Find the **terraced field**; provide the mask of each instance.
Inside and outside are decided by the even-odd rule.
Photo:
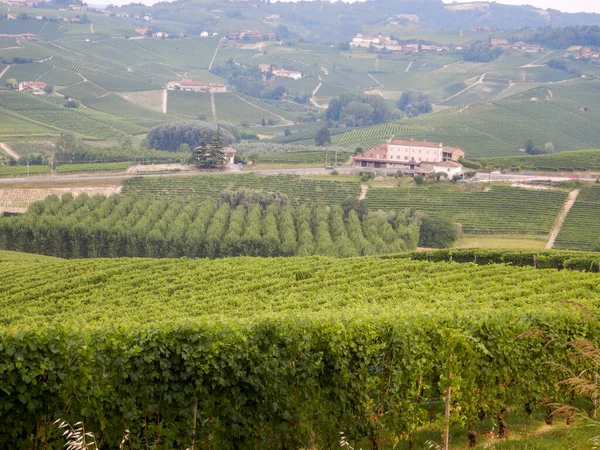
[[[287,175],[269,176],[241,175],[203,175],[187,177],[153,178],[138,178],[125,180],[123,184],[123,193],[132,193],[147,194],[157,197],[167,196],[182,198],[218,198],[219,194],[226,189],[237,190],[245,188],[276,192],[280,192],[288,196],[291,201],[296,204],[306,202],[320,202],[331,205],[341,203],[350,198],[356,198],[360,192],[360,183],[343,181],[318,181]]]
[[[549,233],[568,195],[566,191],[552,190],[533,190],[497,185],[490,186],[472,185],[455,185],[448,183],[433,183],[418,187],[380,188],[369,188],[365,201],[369,209],[396,210],[414,208],[425,212],[433,216],[448,216],[454,221],[461,224],[464,233],[481,234],[500,234],[545,235]]]
[[[575,203],[566,218],[555,242],[555,248],[594,251],[600,250],[600,187],[595,186],[581,189],[580,193]]]

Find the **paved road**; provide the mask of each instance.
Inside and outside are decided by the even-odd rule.
[[[8,184],[20,182],[29,182],[33,183],[57,181],[73,181],[106,180],[113,179],[118,180],[142,176],[147,177],[170,177],[185,176],[253,174],[268,175],[286,174],[293,175],[325,175],[330,174],[331,170],[320,168],[298,168],[298,169],[240,170],[212,171],[188,171],[160,173],[125,173],[87,174],[77,174],[46,176],[36,176],[17,178],[0,178],[0,184]],[[517,183],[521,182],[542,181],[562,182],[571,180],[570,176],[548,175],[527,176],[522,174],[506,174],[494,175],[486,173],[478,173],[474,180],[478,182],[488,182],[492,181]],[[337,173],[345,175],[356,175],[365,170],[364,168],[342,167],[336,167]],[[596,181],[600,175],[580,177],[580,181]],[[397,169],[378,169],[379,172],[395,173]]]

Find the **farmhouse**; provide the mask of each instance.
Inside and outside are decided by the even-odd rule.
[[[157,38],[164,39],[168,38],[169,34],[166,32],[156,32],[152,34],[152,37]]]
[[[389,168],[400,169],[411,175],[444,172],[450,177],[462,173],[462,165],[457,162],[459,158],[464,157],[465,153],[461,149],[450,147],[444,147],[442,143],[433,143],[424,141],[402,140],[395,140],[371,149],[352,158],[354,167],[375,168]]]
[[[33,91],[39,91],[43,90],[46,86],[46,83],[42,82],[34,81],[25,81],[18,84],[18,91],[32,90]]]
[[[221,83],[214,83],[200,82],[189,80],[183,80],[179,81],[172,81],[166,84],[166,90],[178,91],[193,92],[225,93],[227,90],[225,84]]]
[[[273,68],[272,72],[275,77],[284,78],[290,78],[296,80],[298,80],[302,78],[303,74],[300,72],[296,71],[292,71],[281,69]]]

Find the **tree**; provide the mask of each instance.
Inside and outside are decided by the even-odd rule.
[[[83,146],[82,142],[80,138],[71,133],[61,133],[55,141],[55,153],[72,153],[83,150]]]
[[[178,151],[178,153],[188,153],[191,151],[190,147],[187,143],[183,143],[179,146]]]
[[[11,89],[15,89],[18,87],[18,83],[16,79],[14,78],[10,78],[6,80],[6,87],[8,87]]]
[[[226,156],[223,150],[220,127],[218,128],[210,144],[207,144],[204,138],[199,146],[193,149],[191,162],[199,167],[212,169],[213,168],[219,168],[225,165],[226,161]]]
[[[404,91],[396,104],[397,108],[404,112],[409,118],[415,117],[421,114],[431,113],[432,107],[428,97],[424,93],[415,91]]]
[[[468,180],[474,179],[477,174],[477,172],[472,170],[471,171],[467,171],[464,175],[464,178]]]
[[[544,149],[546,153],[552,153],[555,151],[555,147],[553,143],[551,142],[546,142],[544,146]]]
[[[459,234],[457,225],[452,222],[448,217],[432,217],[425,215],[421,221],[419,244],[420,247],[441,248],[447,248],[452,246],[458,237]]]
[[[529,153],[533,150],[534,146],[533,140],[529,139],[527,140],[526,140],[524,144],[524,148],[525,152]]]
[[[287,137],[291,135],[292,133],[290,129],[289,128],[285,128],[284,131],[284,136]]]
[[[448,179],[448,174],[445,172],[435,172],[435,178],[436,182],[440,182],[443,179]]]
[[[189,122],[178,122],[166,123],[152,128],[148,134],[148,141],[151,148],[158,150],[164,150],[176,152],[181,144],[186,143],[189,147],[194,149],[200,145],[202,138],[208,143],[211,143],[216,132],[219,128],[223,147],[240,141],[240,137],[239,130],[233,125],[225,123],[212,124],[194,121]]]
[[[47,94],[53,94],[55,89],[54,86],[50,85],[46,85],[44,88],[44,92]]]
[[[71,108],[80,108],[82,105],[81,101],[77,100],[68,100],[64,105],[64,107]]]
[[[317,146],[322,147],[326,144],[331,143],[331,138],[329,130],[327,127],[322,127],[324,128],[319,129],[315,137],[315,142]]]
[[[414,177],[414,181],[417,186],[420,186],[424,184],[425,182],[425,176],[423,175],[417,175]]]

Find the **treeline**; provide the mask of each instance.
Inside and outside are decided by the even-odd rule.
[[[462,51],[463,59],[470,62],[489,62],[494,60],[498,58],[504,51],[500,48],[496,47],[492,47],[489,43],[478,42],[468,46]]]
[[[223,192],[218,201],[208,200],[201,203],[173,199],[115,195],[110,197],[82,195],[74,199],[71,195],[51,196],[41,202],[33,203],[25,215],[0,218],[0,248],[5,249],[68,258],[105,257],[168,257],[215,258],[233,256],[293,256],[324,255],[345,257],[391,253],[415,249],[419,240],[421,216],[412,211],[394,213],[370,212],[348,203],[345,208],[340,205],[331,208],[321,205],[291,207],[284,195],[249,190],[242,193]]]
[[[539,44],[545,47],[557,49],[564,49],[573,46],[600,46],[600,27],[596,25],[591,26],[585,26],[549,27],[539,29],[532,33],[515,37],[514,40],[522,40],[531,43]]]
[[[353,94],[344,94],[339,97],[330,100],[326,113],[326,120],[351,127],[374,125],[386,122],[391,119],[391,112],[386,102],[382,97],[375,95]]]
[[[197,121],[190,121],[186,122],[172,122],[159,125],[151,129],[147,136],[148,144],[152,149],[174,152],[181,150],[181,146],[185,144],[189,149],[193,149],[198,146],[203,142],[208,144],[212,143],[214,137],[219,133],[221,144],[227,146],[240,141],[241,137],[238,128],[232,124],[220,122],[215,124]]]

